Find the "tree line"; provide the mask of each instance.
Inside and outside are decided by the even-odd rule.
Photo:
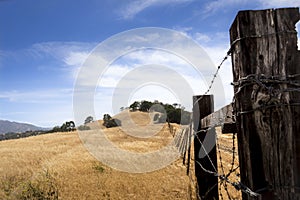
[[[180,104],[176,103],[172,104],[165,104],[156,100],[156,101],[153,102],[144,100],[142,101],[136,101],[132,103],[129,107],[130,111],[135,112],[133,111],[150,112],[157,112],[161,113],[160,116],[155,116],[154,119],[158,118],[158,121],[162,123],[166,122],[179,124],[186,125],[190,123],[191,116],[191,112],[185,111],[185,107]]]

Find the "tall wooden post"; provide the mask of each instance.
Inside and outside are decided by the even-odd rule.
[[[209,170],[213,172],[217,169],[217,161],[216,146],[214,145],[210,152],[207,148],[206,150],[209,156],[201,157],[199,156],[201,148],[202,147],[201,142],[203,145],[206,135],[205,130],[201,130],[204,132],[199,132],[201,129],[201,119],[214,112],[214,106],[213,95],[203,95],[199,96],[193,96],[193,119],[194,131],[197,133],[194,137],[194,144],[195,166],[195,174],[197,179],[198,189],[198,194],[201,198],[201,200],[207,199],[208,200],[215,200],[219,199],[218,196],[218,178],[212,174],[204,171],[199,164],[200,163],[204,169]]]
[[[295,29],[295,25],[300,17],[298,8],[289,8],[285,9],[273,9],[258,11],[245,11],[239,12],[230,30],[230,34],[232,47],[232,62],[234,82],[235,98],[235,103],[234,107],[237,116],[238,138],[241,179],[242,183],[247,186],[253,191],[261,194],[261,199],[280,199],[285,200],[300,199],[299,191],[300,181],[300,161],[299,157],[300,153],[300,133],[299,124],[300,116],[299,75],[300,71],[299,60],[299,53],[297,50],[297,35]],[[251,197],[243,192],[243,199],[257,199]]]
[[[192,124],[191,122],[189,126],[188,141],[188,148],[187,153],[188,151],[187,164],[187,175],[189,175],[190,166],[191,152],[191,146],[192,132],[193,132],[192,129]]]

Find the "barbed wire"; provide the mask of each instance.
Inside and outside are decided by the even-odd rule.
[[[237,81],[232,83],[233,86],[237,87],[236,91],[234,94],[234,98],[245,88],[249,86],[257,85],[262,89],[260,89],[263,94],[269,95],[269,99],[265,102],[261,101],[261,105],[249,110],[238,111],[234,113],[237,116],[250,113],[259,110],[264,110],[269,109],[274,107],[291,106],[300,106],[300,102],[278,102],[278,98],[282,93],[291,92],[300,92],[300,83],[297,81],[291,79],[295,78],[300,77],[300,74],[295,74],[283,76],[267,76],[263,74],[251,74],[241,78]],[[282,88],[279,86],[284,84],[289,85],[297,87],[295,88]],[[254,90],[259,91],[259,87]],[[235,102],[235,98],[234,100],[233,102]],[[274,99],[274,101],[271,100]]]
[[[217,69],[215,73],[214,72],[213,77],[208,87],[208,88],[201,97],[196,100],[193,105],[194,107],[201,99],[202,101],[203,96],[208,94],[210,91],[215,81],[222,66],[231,54],[231,50],[229,50],[220,63],[217,67]]]
[[[221,168],[222,174],[225,174],[225,171],[223,166],[222,155],[220,149],[220,147],[218,137],[216,137],[217,139],[216,141],[218,153],[219,155],[219,159]],[[219,183],[221,184],[219,185],[222,186],[222,184],[224,184],[224,188],[229,199],[230,200],[231,200],[231,197],[228,191],[226,182],[221,181],[223,182]],[[221,189],[222,188],[220,186],[220,190],[221,192]],[[222,192],[219,193],[222,194],[220,193]]]
[[[261,38],[274,35],[286,34],[287,33],[297,34],[297,31],[285,30],[283,30],[281,31],[269,33],[252,35],[248,36],[241,37],[234,40],[230,45],[230,47],[226,54],[223,58],[219,65],[218,64],[216,72],[213,75],[213,77],[209,85],[207,90],[203,93],[203,95],[207,95],[210,91],[220,70],[225,61],[227,60],[230,55],[231,57],[231,55],[234,50],[235,45],[239,42],[246,39],[255,38]],[[195,101],[193,106],[200,101],[203,97],[198,99]]]
[[[222,175],[218,173],[218,171],[214,165],[212,160],[206,150],[197,134],[195,134],[196,137],[199,142],[205,153],[205,156],[208,158],[214,169],[214,171],[209,170],[204,167],[200,162],[195,159],[195,163],[198,164],[203,171],[210,174],[214,176],[217,176],[220,180],[225,181],[230,184],[237,190],[239,190],[251,196],[256,197],[261,195],[253,191],[245,185],[240,181],[234,182],[229,180],[228,177],[231,174],[225,174],[227,175],[222,174]],[[236,168],[229,173],[231,173],[237,170],[238,167]]]
[[[300,76],[300,74],[297,74],[285,76],[267,76],[263,74],[250,74],[245,77],[241,78],[237,81],[236,82],[232,82],[232,85],[238,87],[238,88],[234,95],[235,96],[244,88],[251,85],[256,84],[270,91],[272,91],[273,85],[276,84],[285,84],[292,85],[298,87],[300,87],[300,83],[297,81],[292,81],[291,78],[294,78]],[[283,89],[279,90],[278,88],[277,90],[273,91],[276,92],[276,91],[281,92],[285,90]],[[299,88],[293,88],[294,90],[299,92]],[[286,90],[289,92],[290,92],[290,90]],[[267,85],[271,85],[272,86],[267,86]]]
[[[255,192],[245,185],[240,181],[231,181],[227,178],[239,168],[239,166],[234,168],[235,156],[235,133],[233,133],[232,140],[232,159],[231,166],[229,172],[225,174],[220,148],[218,141],[217,142],[217,146],[219,153],[219,157],[221,169],[223,174],[222,175],[218,174],[217,166],[214,166],[213,162],[202,143],[202,142],[198,136],[198,133],[205,133],[216,126],[212,126],[214,127],[209,127],[204,130],[194,131],[193,135],[199,142],[205,154],[212,166],[213,170],[209,170],[204,167],[199,161],[195,159],[195,164],[199,165],[201,169],[205,172],[217,177],[221,181],[220,186],[223,182],[227,194],[229,199],[231,199],[230,195],[227,189],[227,183],[233,186],[236,190],[241,191],[252,197],[257,197],[261,195],[256,192]],[[233,82],[232,85],[238,88],[234,94],[232,104],[234,104],[236,95],[244,88],[251,85],[256,84],[268,91],[274,96],[279,93],[290,92],[300,92],[300,88],[286,88],[274,89],[273,84],[284,84],[291,85],[296,87],[300,87],[300,83],[290,79],[295,78],[300,76],[300,74],[296,74],[283,76],[267,76],[263,74],[258,75],[256,74],[251,74],[246,77],[242,78],[236,82]],[[284,30],[283,31],[261,34],[246,36],[235,39],[230,45],[230,47],[226,54],[218,66],[208,87],[204,94],[193,103],[193,107],[195,107],[197,103],[203,99],[204,95],[206,95],[210,92],[222,66],[234,50],[236,44],[241,41],[246,39],[255,38],[261,38],[274,35],[286,34],[289,33],[293,34],[297,34],[297,31]],[[244,111],[237,111],[233,110],[234,116],[233,114],[233,118],[239,115],[248,113],[257,110],[266,109],[277,106],[300,106],[300,102],[295,102],[291,103],[281,103],[266,105],[259,106],[252,110]],[[215,186],[214,184],[206,193],[207,195]],[[225,122],[226,114],[222,121]],[[201,199],[199,195],[197,191],[198,198]],[[223,198],[220,191],[221,198]],[[197,185],[198,188],[198,182]]]
[[[228,174],[227,173],[226,177],[231,176],[229,175],[235,171],[234,169],[233,171],[234,165],[236,152],[235,154],[235,143],[236,133],[233,133],[232,136],[232,158],[231,167]]]

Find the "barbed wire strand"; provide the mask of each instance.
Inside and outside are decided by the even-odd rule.
[[[219,155],[220,166],[221,168],[222,174],[225,174],[225,171],[223,166],[222,157],[221,151],[220,150],[219,141],[217,138],[216,142],[217,148]],[[225,190],[227,195],[229,199],[230,200],[231,200],[231,197],[227,188],[227,183],[225,181],[221,181],[220,184],[221,187],[224,183],[224,190]]]
[[[262,34],[246,36],[238,38],[231,43],[230,46],[230,47],[226,54],[218,66],[216,71],[213,75],[213,77],[209,85],[208,89],[204,93],[203,95],[207,95],[210,91],[220,70],[221,67],[228,58],[232,53],[234,50],[235,45],[239,42],[246,39],[253,38],[260,38],[269,36],[273,35],[277,35],[285,33],[290,33],[297,34],[297,31],[284,30],[280,31],[271,33]],[[195,106],[195,104],[199,102],[202,98],[199,98],[194,104],[193,106]]]
[[[232,152],[233,152],[231,167],[228,174],[224,175],[220,175],[218,174],[217,170],[203,145],[201,141],[198,137],[198,133],[201,132],[205,132],[201,130],[199,131],[198,131],[193,134],[197,139],[200,143],[215,171],[215,172],[205,169],[201,164],[201,163],[196,160],[195,159],[195,163],[199,165],[202,170],[206,172],[219,177],[219,179],[231,184],[236,189],[246,193],[251,196],[257,197],[259,194],[254,192],[249,188],[240,182],[233,182],[228,179],[231,173],[235,172],[239,167],[234,168],[235,153],[235,149],[234,142],[235,136],[233,133],[233,148]],[[297,32],[295,31],[284,30],[278,32],[262,34],[252,35],[238,38],[231,43],[230,47],[225,56],[217,67],[216,71],[213,75],[213,77],[205,93],[193,103],[193,108],[201,99],[202,101],[203,96],[208,94],[212,88],[212,87],[221,68],[221,67],[228,58],[232,53],[236,44],[241,41],[250,38],[260,38],[268,36],[275,35],[290,33],[297,34]],[[287,89],[283,91],[285,92],[289,92],[294,91],[300,92],[300,89]],[[295,75],[291,75],[285,76],[289,78],[294,78],[300,76],[300,74],[293,74]],[[235,114],[243,114],[255,111],[255,108],[254,110],[238,112]],[[293,85],[298,86],[300,85],[296,82],[289,82],[289,84]],[[276,77],[272,76],[268,81],[273,80],[273,82],[278,82],[278,80],[274,81],[273,79]],[[243,88],[240,87],[236,93],[235,92],[234,97],[238,94],[237,93]],[[297,106],[300,105],[300,103],[294,103],[293,105]],[[244,88],[245,87],[251,84],[249,83],[244,85]],[[290,105],[292,104],[281,104],[283,106]],[[277,105],[269,105],[269,107],[274,106],[279,106]],[[236,99],[233,99],[232,103],[234,103]],[[201,199],[199,195],[197,191],[198,198]],[[221,162],[221,166],[223,166],[222,161],[220,158]],[[223,173],[224,174],[224,171],[222,171]]]

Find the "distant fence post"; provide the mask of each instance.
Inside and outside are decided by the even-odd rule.
[[[201,149],[201,143],[203,143],[206,136],[205,129],[203,132],[199,132],[201,129],[201,119],[214,112],[214,106],[213,95],[202,95],[200,96],[193,96],[193,120],[194,130],[196,134],[194,137],[194,145],[195,167],[195,174],[197,179],[198,189],[198,194],[203,200],[206,199],[208,200],[219,199],[218,194],[218,177],[210,173],[204,171],[199,164],[199,163],[207,170],[215,172],[214,165],[217,169],[217,161],[216,146],[214,146],[212,150],[208,153],[208,156],[202,158],[199,157],[199,153]],[[211,162],[207,157],[210,156]],[[213,167],[211,161],[213,162]]]
[[[299,53],[297,50],[297,34],[295,30],[295,25],[300,17],[298,8],[288,8],[286,9],[273,9],[258,11],[243,11],[239,12],[230,30],[230,35],[232,47],[232,62],[234,82],[235,98],[234,108],[236,115],[240,170],[242,183],[247,186],[253,191],[261,194],[261,199],[280,199],[285,200],[300,199],[300,124],[300,93],[299,80],[300,76]],[[258,199],[248,195],[243,192],[243,199]]]
[[[190,171],[189,173],[190,169],[190,165],[191,153],[191,146],[192,132],[193,132],[192,129],[192,124],[191,122],[189,126],[188,141],[188,148],[187,153],[188,151],[187,164],[187,175],[189,175]]]

